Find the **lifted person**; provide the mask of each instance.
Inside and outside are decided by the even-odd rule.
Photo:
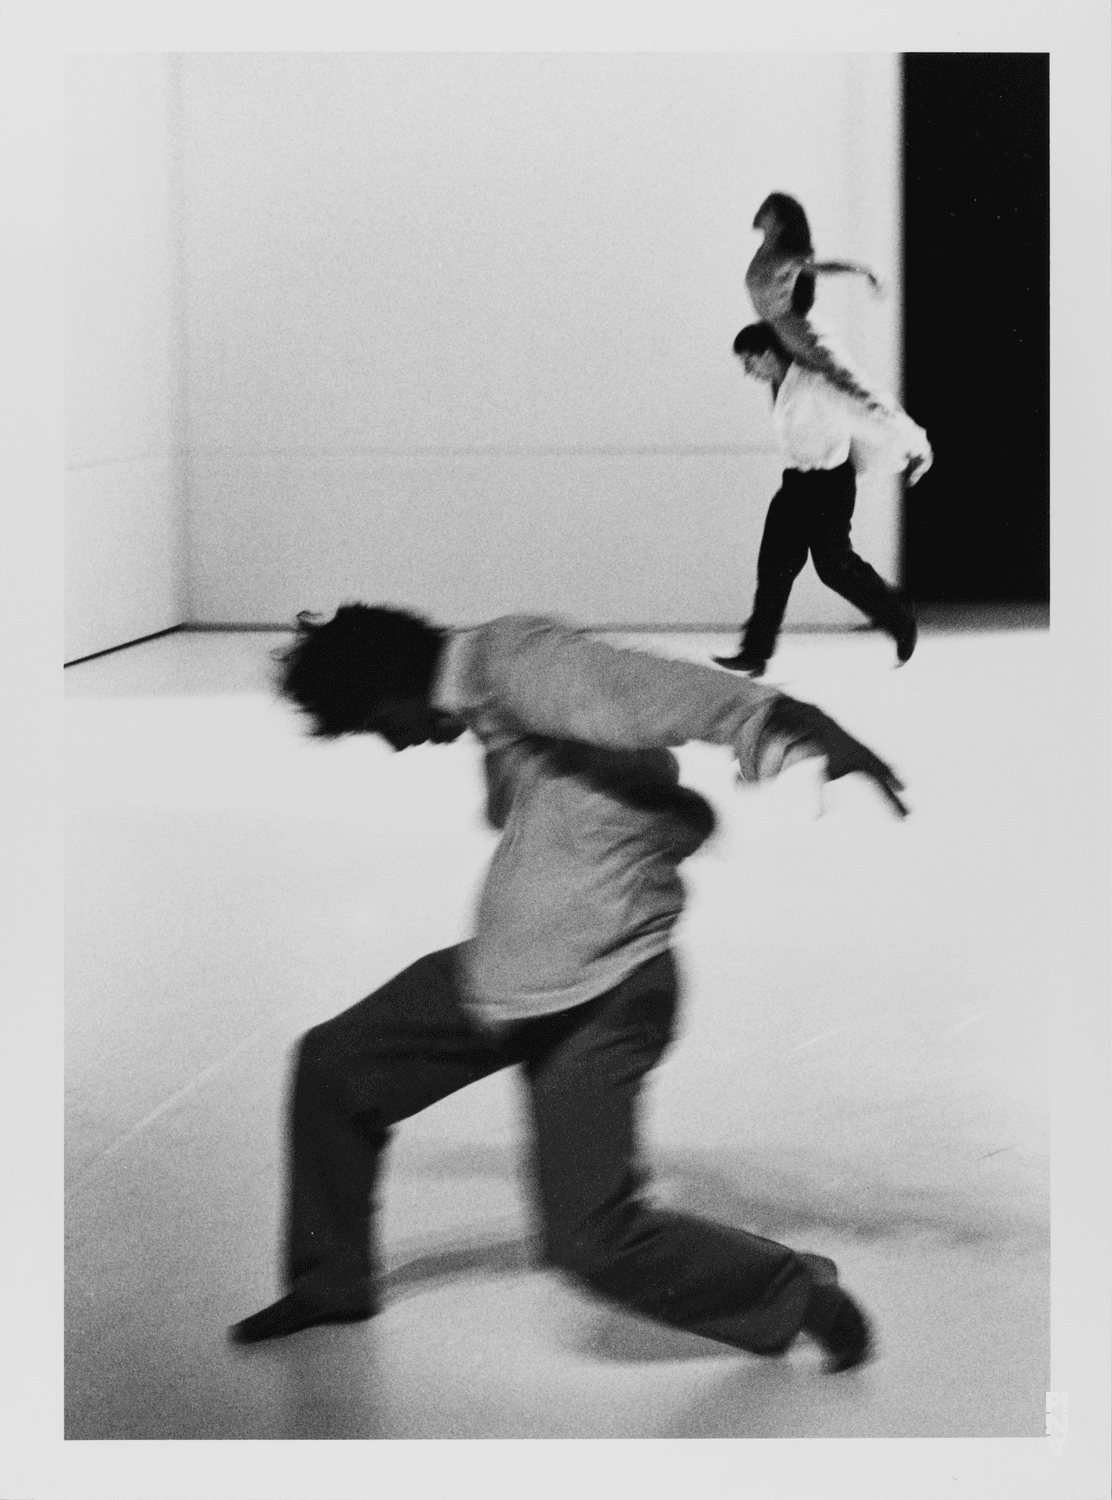
[[[298,1046],[293,1082],[284,1264],[285,1295],[230,1330],[241,1345],[288,1335],[313,1324],[363,1320],[378,1311],[373,1219],[382,1153],[395,1126],[453,1092],[506,1066],[522,1067],[532,1110],[531,1172],[544,1263],[635,1313],[752,1352],[781,1355],[803,1330],[824,1348],[830,1370],[846,1369],[866,1359],[871,1341],[864,1315],[838,1282],[833,1262],[722,1224],[653,1206],[639,1162],[638,1113],[644,1081],[672,1039],[678,989],[670,939],[685,898],[677,866],[711,834],[715,815],[701,795],[680,785],[673,748],[695,739],[732,748],[742,780],[759,782],[801,757],[822,757],[828,780],[860,772],[902,816],[901,785],[891,768],[814,706],[704,666],[614,648],[583,631],[546,617],[507,616],[473,629],[445,631],[405,611],[349,604],[324,623],[302,614],[295,639],[282,658],[280,691],[305,713],[317,737],[378,733],[396,750],[428,742],[448,744],[469,728],[484,747],[488,820],[502,832],[479,898],[472,939],[422,958],[354,1007],[308,1031]]]
[[[769,194],[758,210],[752,226],[765,236],[746,272],[746,285],[758,318],[772,326],[789,357],[819,374],[874,413],[892,415],[895,404],[871,388],[831,342],[812,312],[817,276],[854,275],[864,277],[876,295],[882,295],[882,283],[868,266],[849,261],[816,259],[807,215],[801,204],[788,194],[777,192]]]
[[[758,555],[756,595],[737,655],[713,657],[720,666],[761,677],[775,646],[793,584],[810,555],[819,579],[894,638],[899,665],[910,659],[917,641],[917,626],[912,605],[853,550],[850,536],[857,476],[853,454],[894,472],[904,472],[912,485],[930,468],[933,457],[926,433],[900,409],[869,411],[818,373],[793,359],[770,324],[761,322],[741,329],[732,345],[747,374],[770,385],[773,397],[773,420],[785,465],[780,489],[769,504]]]

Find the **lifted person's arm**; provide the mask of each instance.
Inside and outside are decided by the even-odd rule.
[[[882,281],[866,264],[836,260],[812,261],[809,268],[815,275],[828,275],[847,274],[860,276],[867,280],[874,294],[878,296],[883,295],[885,289]]]

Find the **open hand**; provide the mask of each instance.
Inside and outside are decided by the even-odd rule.
[[[909,810],[899,795],[905,788],[893,769],[866,746],[847,733],[831,718],[813,705],[796,700],[784,695],[774,704],[766,724],[766,732],[785,735],[791,743],[810,746],[825,759],[825,780],[834,781],[851,774],[863,774],[878,788],[894,812],[901,818],[908,816]]]
[[[836,733],[825,732],[822,741],[826,759],[825,780],[833,781],[850,774],[862,774],[869,778],[880,791],[894,811],[901,818],[908,816],[909,809],[898,794],[906,789],[891,767],[873,752],[838,727],[832,719],[829,724]]]
[[[915,485],[922,476],[931,468],[933,461],[933,453],[929,450],[926,455],[914,458],[910,461],[905,470],[905,476],[909,486]]]

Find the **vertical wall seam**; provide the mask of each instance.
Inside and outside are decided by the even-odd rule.
[[[901,319],[903,299],[901,252],[901,119],[898,54],[854,54],[846,56],[844,77],[845,189],[847,236],[839,251],[872,266],[887,284],[888,294],[878,321],[872,316],[870,333],[862,352],[869,375],[903,402]],[[882,552],[872,560],[881,572],[898,583],[902,580],[903,514],[901,480],[874,475],[870,481],[870,503],[879,514],[883,510]],[[861,286],[854,296],[868,304],[872,296]],[[878,118],[887,121],[884,135],[875,129]],[[853,325],[845,331],[853,348]]]
[[[905,54],[896,55],[894,83],[894,113],[897,135],[895,154],[895,208],[894,291],[898,299],[898,315],[895,332],[895,389],[899,400],[906,408],[906,374],[905,369],[907,322],[906,313],[907,285],[906,234],[906,177],[907,133],[905,98]],[[897,583],[902,589],[907,585],[907,516],[908,494],[906,483],[900,478],[897,484],[896,526],[897,530]]]
[[[170,205],[173,318],[172,377],[173,484],[177,538],[176,580],[177,608],[181,624],[188,623],[192,613],[193,591],[190,441],[188,402],[188,342],[184,142],[183,54],[170,52],[167,56]]]

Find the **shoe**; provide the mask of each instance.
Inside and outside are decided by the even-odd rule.
[[[826,1368],[829,1373],[837,1373],[859,1366],[871,1357],[874,1351],[873,1340],[868,1322],[858,1305],[835,1281],[816,1281],[809,1298],[802,1326],[823,1348],[827,1356]]]
[[[809,1283],[803,1308],[805,1316],[814,1285],[821,1284],[837,1284],[837,1264],[827,1257],[809,1252],[798,1252],[798,1260],[802,1262],[809,1274]],[[769,1342],[761,1343],[751,1337],[744,1346],[749,1352],[763,1356],[776,1357],[784,1355],[798,1336],[799,1329],[785,1336],[778,1332]]]
[[[906,663],[914,652],[917,642],[918,631],[917,624],[914,614],[909,611],[905,619],[897,628],[894,634],[897,658],[900,665]]]
[[[743,672],[754,678],[758,678],[764,675],[767,665],[766,661],[742,651],[735,655],[728,657],[714,655],[712,659],[715,663],[729,670]]]
[[[349,1323],[367,1320],[377,1311],[365,1298],[354,1298],[346,1305],[325,1306],[313,1300],[307,1293],[295,1289],[277,1301],[229,1328],[229,1338],[234,1344],[245,1345],[288,1336],[315,1325]]]

